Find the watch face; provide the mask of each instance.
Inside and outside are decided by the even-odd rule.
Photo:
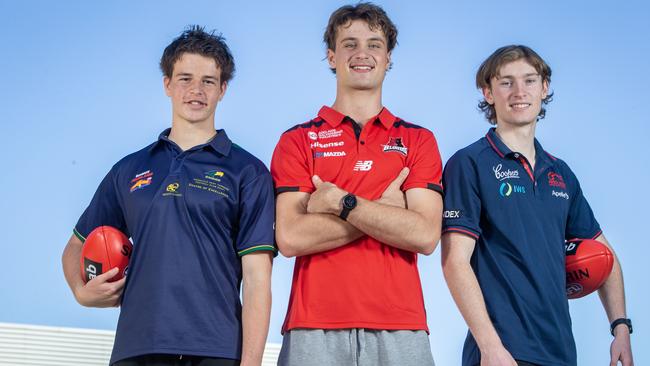
[[[356,197],[353,195],[346,195],[344,199],[343,204],[346,208],[351,209],[355,207],[357,203]]]

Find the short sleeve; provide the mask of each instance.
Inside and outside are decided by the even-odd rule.
[[[422,129],[416,146],[409,149],[410,159],[407,159],[407,165],[410,170],[409,174],[402,187],[404,191],[413,188],[426,188],[434,190],[442,194],[443,189],[441,181],[442,175],[442,164],[437,142],[432,132],[426,129]]]
[[[480,223],[481,207],[481,203],[478,186],[478,174],[474,161],[467,156],[457,153],[446,164],[443,176],[443,184],[445,188],[442,232],[457,232],[470,236],[475,239],[479,238],[481,234]]]
[[[273,153],[271,164],[271,172],[275,186],[275,193],[279,194],[284,192],[297,191],[312,193],[314,189],[311,179],[311,175],[310,162],[312,157],[306,154],[312,151],[305,149],[304,142],[300,141],[299,135],[290,130],[282,135]]]
[[[89,205],[79,219],[73,231],[76,236],[83,242],[91,231],[97,227],[105,225],[114,227],[121,231],[130,237],[130,234],[127,229],[122,209],[119,203],[118,194],[116,187],[114,167],[103,179],[95,193]]]
[[[578,238],[583,239],[594,239],[602,233],[599,223],[597,222],[588,202],[584,196],[578,180],[574,177],[573,177],[575,189],[569,210],[565,234],[565,239],[569,240]]]
[[[274,233],[275,205],[272,180],[270,175],[265,168],[265,172],[243,186],[241,192],[239,205],[240,211],[238,226],[238,231],[236,241],[236,249],[239,257],[256,251],[270,251],[277,252],[274,242]]]

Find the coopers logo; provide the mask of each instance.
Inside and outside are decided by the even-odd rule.
[[[500,181],[507,179],[512,179],[519,178],[519,171],[517,170],[510,170],[510,169],[503,171],[502,168],[502,164],[498,164],[497,166],[493,166],[492,170],[493,170],[496,179]]]
[[[501,197],[508,197],[512,195],[513,193],[524,194],[526,193],[525,188],[524,186],[511,184],[506,182],[505,182],[500,185],[499,189],[499,193]]]

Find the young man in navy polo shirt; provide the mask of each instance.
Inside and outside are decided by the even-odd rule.
[[[485,137],[456,153],[447,163],[443,176],[445,190],[442,247],[443,270],[450,290],[470,329],[463,352],[463,366],[521,365],[575,366],[577,361],[565,286],[565,240],[577,238],[595,239],[609,246],[582,192],[577,179],[566,163],[547,153],[535,138],[536,124],[545,114],[544,104],[550,102],[549,88],[551,69],[533,50],[524,46],[506,46],[495,51],[478,69],[476,81],[485,98],[479,105],[495,128],[490,129]],[[615,260],[613,272],[598,292],[612,326],[611,366],[620,361],[626,366],[633,365],[630,343],[631,323],[626,317],[623,282],[620,264]]]
[[[99,187],[90,204],[79,220],[63,253],[63,265],[66,278],[78,302],[84,306],[99,307],[121,306],[111,364],[123,366],[142,365],[260,365],[268,330],[271,302],[270,285],[272,258],[275,250],[273,233],[274,203],[272,179],[263,163],[230,141],[224,130],[215,130],[214,111],[235,71],[233,59],[222,37],[194,25],[176,38],[165,50],[161,60],[164,88],[172,103],[172,127],[162,132],[157,141],[143,149],[127,156],[114,165]],[[80,253],[86,236],[99,225],[115,226],[132,238],[134,246],[126,281],[106,282],[118,272],[113,269],[84,284],[79,273]],[[243,307],[240,303],[240,285],[243,280]]]
[[[313,120],[296,126],[285,132],[276,146],[271,166],[277,193],[277,239],[279,248],[285,256],[296,256],[291,296],[283,329],[284,339],[279,361],[281,366],[383,366],[387,365],[420,366],[433,364],[427,332],[426,318],[416,256],[433,252],[439,238],[442,209],[441,186],[441,162],[434,136],[430,131],[397,118],[382,105],[381,96],[384,77],[391,64],[391,52],[396,43],[397,30],[384,11],[374,4],[360,3],[354,6],[343,6],[332,14],[324,37],[329,65],[336,75],[337,92],[333,107],[323,107]]]

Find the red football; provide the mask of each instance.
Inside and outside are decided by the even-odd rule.
[[[87,237],[82,248],[81,259],[81,270],[84,283],[113,268],[118,267],[120,271],[109,282],[117,281],[126,275],[128,263],[132,250],[132,245],[127,236],[116,228],[109,226],[101,226],[94,229]]]
[[[598,241],[589,239],[570,241],[565,244],[566,256],[566,291],[568,299],[576,299],[587,295],[597,290],[607,279],[612,270],[614,259],[613,255],[607,246]]]

